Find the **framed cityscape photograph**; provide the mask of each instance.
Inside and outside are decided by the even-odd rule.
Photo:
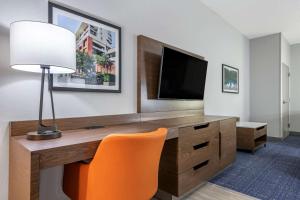
[[[223,64],[222,67],[222,92],[227,93],[239,93],[239,70],[236,68]]]
[[[49,22],[58,26],[63,27],[73,32],[76,37],[76,71],[72,74],[53,74],[51,80],[53,90],[76,91],[99,92],[121,92],[121,28],[117,26],[80,12],[49,2],[48,9],[49,19],[48,17]]]

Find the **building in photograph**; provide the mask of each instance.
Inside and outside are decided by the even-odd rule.
[[[77,50],[84,52],[91,56],[96,55],[106,55],[110,58],[109,59],[113,64],[110,68],[109,72],[110,74],[114,74],[115,70],[115,57],[116,55],[115,48],[112,41],[113,39],[112,34],[114,34],[110,31],[94,26],[85,23],[81,23],[81,24],[76,33],[77,46]],[[97,72],[101,72],[105,71],[104,66],[96,64],[95,65],[95,71]]]

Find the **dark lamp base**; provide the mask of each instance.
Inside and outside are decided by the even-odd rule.
[[[30,140],[44,140],[55,139],[61,137],[61,132],[59,131],[45,130],[47,131],[39,132],[32,132],[27,134],[27,139]]]

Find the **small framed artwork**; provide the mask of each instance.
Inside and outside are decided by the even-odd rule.
[[[121,28],[117,26],[80,12],[49,2],[48,9],[49,19],[48,17],[49,22],[67,29],[73,32],[76,37],[76,72],[72,74],[64,74],[52,75],[52,86],[53,90],[76,91],[99,92],[112,92],[121,93]]]
[[[223,64],[222,67],[222,92],[227,93],[239,93],[239,69]]]

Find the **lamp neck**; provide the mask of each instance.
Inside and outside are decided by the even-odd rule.
[[[57,131],[57,127],[55,121],[55,115],[53,97],[51,83],[50,66],[46,65],[41,65],[42,72],[41,81],[40,99],[39,114],[39,122],[38,131],[41,135],[42,134],[47,131]],[[42,120],[43,110],[44,89],[44,85],[46,73],[47,72],[48,83],[50,95],[52,112],[53,124],[52,126],[48,126],[44,125]]]

